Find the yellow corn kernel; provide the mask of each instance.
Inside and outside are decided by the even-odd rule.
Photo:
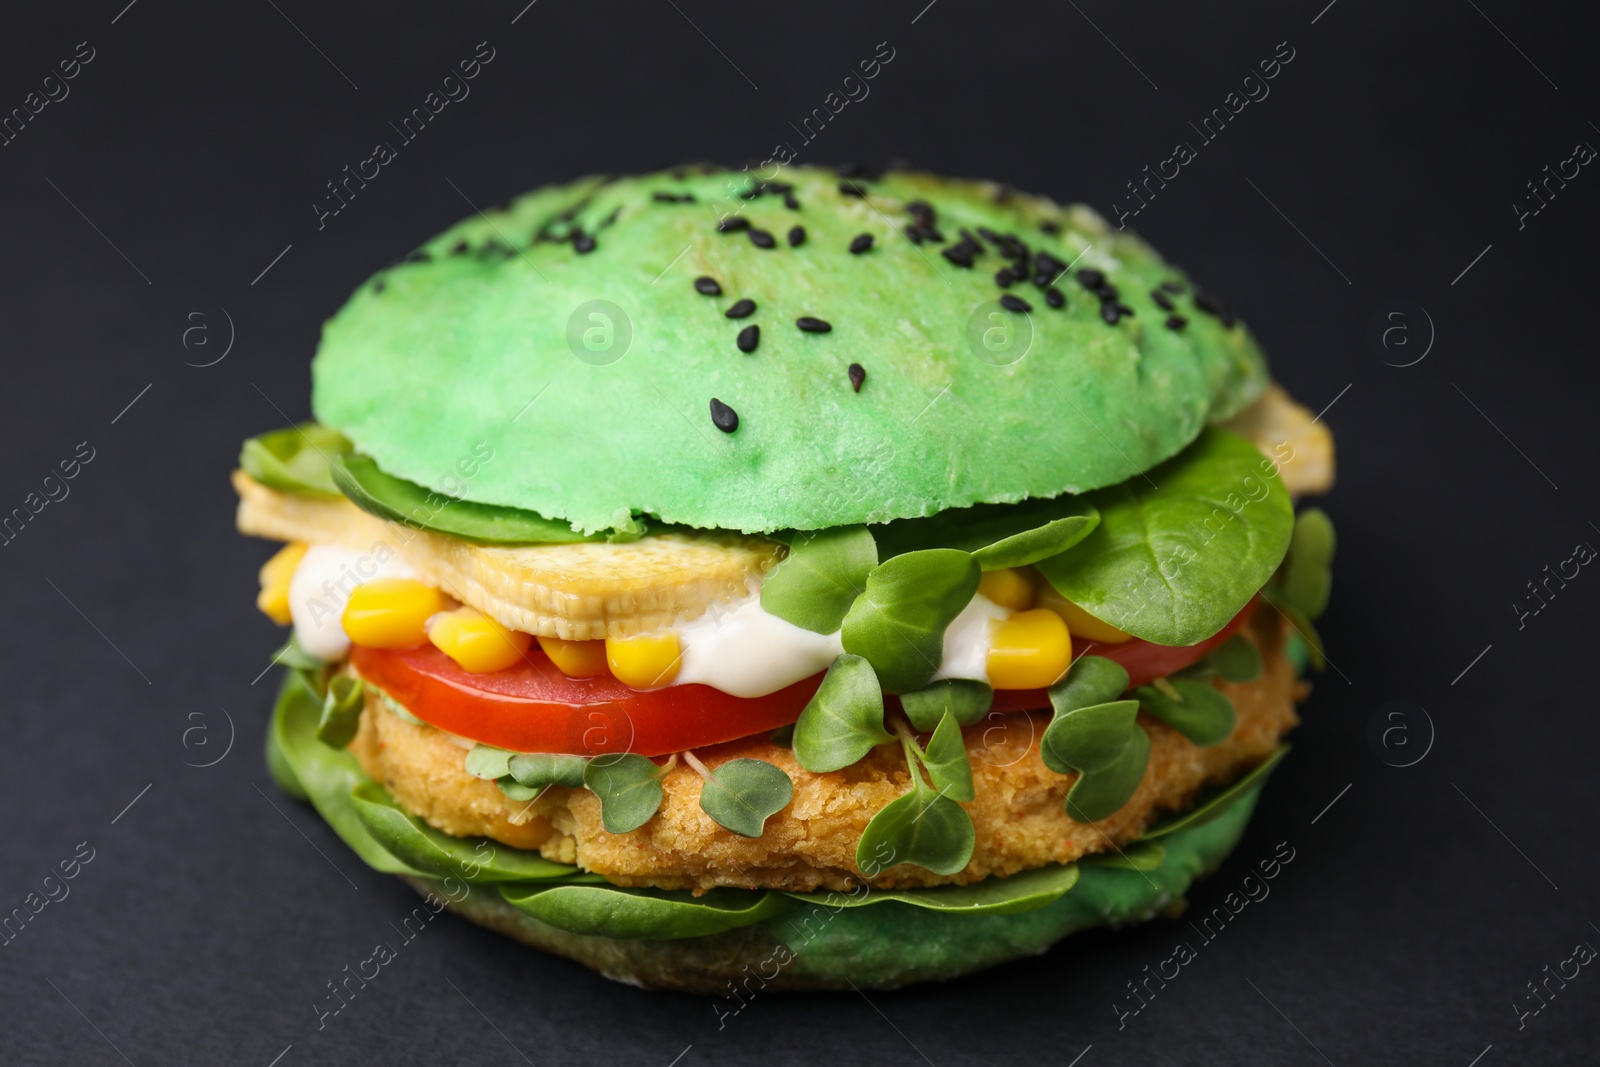
[[[532,641],[531,635],[506,628],[496,620],[470,607],[463,607],[435,615],[427,622],[427,636],[431,642],[469,673],[489,673],[502,670],[521,662]]]
[[[1052,587],[1047,585],[1039,592],[1037,600],[1040,607],[1053,611],[1065,621],[1072,635],[1087,641],[1095,641],[1108,644],[1120,644],[1131,639],[1131,635],[1096,618],[1077,605],[1064,597]]]
[[[996,625],[987,658],[987,670],[991,686],[996,689],[1034,689],[1047,687],[1060,679],[1071,663],[1071,638],[1066,625],[1059,615],[1047,609],[1035,609],[1014,614]]]
[[[606,657],[612,674],[619,680],[636,689],[652,689],[670,684],[677,675],[681,659],[681,650],[677,634],[672,629],[629,637],[609,637],[605,639]]]
[[[258,573],[260,588],[256,603],[259,610],[279,625],[288,625],[292,621],[289,605],[289,584],[293,574],[307,551],[308,545],[301,542],[293,542],[283,547],[262,565]]]
[[[1035,594],[1033,585],[1023,573],[1016,569],[1008,568],[982,572],[978,589],[978,593],[997,604],[1015,611],[1026,611],[1034,606]]]
[[[607,670],[607,642],[603,640],[568,640],[551,637],[539,636],[537,640],[541,648],[558,669],[566,676],[574,678],[589,678],[605,674]]]
[[[353,643],[368,648],[402,649],[420,646],[428,640],[427,623],[429,618],[447,608],[446,598],[439,590],[412,579],[389,578],[375,580],[358,586],[352,593],[342,615],[343,630]]]

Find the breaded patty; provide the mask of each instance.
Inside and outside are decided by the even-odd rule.
[[[846,769],[818,775],[799,766],[790,750],[763,736],[698,750],[697,755],[712,768],[729,759],[751,756],[778,765],[793,779],[793,801],[769,819],[760,839],[744,838],[719,826],[698,807],[702,777],[680,761],[663,781],[664,801],[658,814],[638,830],[616,835],[602,829],[600,800],[587,790],[553,787],[530,805],[508,799],[494,783],[474,778],[464,770],[465,746],[445,732],[407,722],[370,696],[352,749],[368,774],[386,787],[404,807],[441,830],[459,836],[481,835],[596,872],[617,885],[702,890],[718,886],[762,887],[796,891],[852,888],[865,880],[884,888],[960,883],[1070,860],[1134,840],[1164,812],[1183,809],[1206,783],[1227,782],[1267,758],[1297,721],[1294,706],[1299,685],[1282,649],[1290,629],[1277,613],[1263,607],[1243,632],[1260,649],[1266,669],[1249,684],[1217,683],[1237,707],[1237,724],[1231,737],[1204,749],[1142,712],[1138,720],[1152,740],[1150,761],[1138,790],[1121,810],[1097,824],[1078,824],[1065,813],[1063,801],[1076,776],[1056,774],[1041,762],[1038,740],[1050,718],[1046,712],[992,716],[965,731],[977,799],[964,805],[976,827],[976,846],[966,869],[946,877],[911,865],[897,866],[867,880],[854,863],[856,843],[867,823],[883,806],[909,790],[908,772],[899,746],[882,746]]]

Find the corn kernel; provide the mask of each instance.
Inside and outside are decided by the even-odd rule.
[[[289,584],[293,574],[307,551],[308,545],[301,542],[293,542],[283,547],[261,566],[258,575],[260,590],[256,602],[258,609],[279,625],[289,625],[292,621],[289,605]]]
[[[532,641],[531,635],[506,628],[496,620],[470,607],[464,607],[434,615],[427,623],[427,636],[431,642],[469,673],[489,673],[502,670],[521,662]]]
[[[1095,641],[1107,644],[1120,644],[1131,639],[1131,635],[1106,623],[1091,615],[1082,608],[1064,597],[1053,588],[1046,586],[1038,595],[1037,601],[1040,607],[1053,611],[1065,621],[1071,634],[1086,641]]]
[[[681,659],[681,650],[677,634],[672,629],[629,637],[606,637],[605,642],[607,660],[612,674],[619,680],[636,689],[652,689],[670,684],[677,675]]]
[[[1066,625],[1058,614],[1046,609],[1036,609],[1016,614],[996,624],[987,658],[987,671],[991,685],[996,689],[1029,689],[1044,688],[1059,680],[1071,663],[1071,638]]]
[[[343,630],[353,643],[369,648],[404,649],[423,645],[428,639],[426,624],[430,617],[446,609],[448,602],[439,590],[412,579],[389,578],[371,581],[357,587],[352,593],[342,615]]]
[[[538,643],[547,656],[564,675],[574,678],[589,678],[605,674],[607,670],[607,643],[603,640],[568,640],[551,637],[538,636]]]
[[[997,604],[1015,611],[1026,611],[1034,606],[1035,594],[1033,585],[1023,573],[1016,569],[1008,568],[982,572],[978,589],[978,593]]]

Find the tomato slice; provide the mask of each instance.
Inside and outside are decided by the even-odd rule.
[[[522,664],[500,672],[471,675],[432,645],[406,650],[383,650],[354,646],[349,657],[357,672],[424,721],[459,736],[514,751],[594,755],[616,751],[658,756],[753,736],[795,722],[824,678],[819,674],[757,699],[736,697],[706,685],[688,684],[647,691],[635,690],[609,675],[580,680],[564,676],[537,647],[531,648]],[[1137,639],[1118,645],[1086,644],[1081,653],[1106,656],[1128,669],[1132,687],[1192,665],[1239,630],[1256,607],[1254,599],[1218,634],[1193,646],[1161,646]],[[996,691],[993,711],[1002,713],[1050,707],[1045,689]]]

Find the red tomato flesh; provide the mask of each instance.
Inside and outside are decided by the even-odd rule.
[[[635,690],[609,675],[586,679],[567,678],[535,645],[514,668],[487,674],[470,674],[434,646],[426,645],[408,650],[385,650],[353,646],[349,658],[358,673],[429,724],[475,741],[514,751],[594,755],[616,751],[656,756],[713,745],[766,732],[795,722],[824,677],[820,673],[760,698],[740,698],[702,684],[677,685],[649,691]],[[1119,645],[1087,644],[1080,651],[1114,660],[1128,669],[1133,688],[1195,663],[1241,628],[1255,607],[1253,600],[1219,633],[1195,646],[1161,646],[1137,639]],[[1008,712],[1050,707],[1045,689],[996,691],[993,711]]]

